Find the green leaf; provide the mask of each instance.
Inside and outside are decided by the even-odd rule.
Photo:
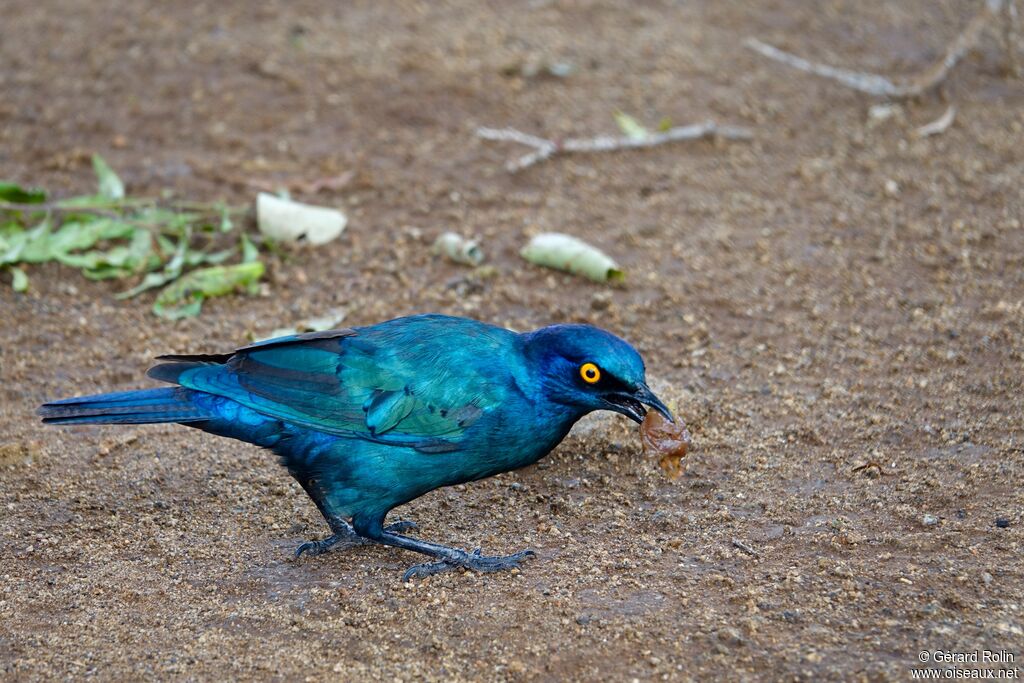
[[[190,301],[171,308],[163,308],[159,302],[154,303],[153,311],[159,316],[171,320],[175,320],[187,317],[193,317],[197,316],[201,313],[203,298],[198,297]]]
[[[158,226],[161,232],[171,235],[180,235],[187,229],[191,230],[192,226],[203,218],[202,214],[189,211],[175,211],[158,207],[150,207],[138,213],[137,218],[138,222],[144,224]]]
[[[168,271],[172,271],[179,274],[184,266],[186,257],[188,252],[189,242],[191,238],[191,230],[187,226],[184,232],[180,237],[172,257],[165,268]]]
[[[49,243],[51,235],[51,224],[48,217],[38,225],[24,233],[23,242],[16,250],[11,262],[41,263],[52,259]]]
[[[162,253],[161,255],[173,255],[176,250],[175,244],[168,238],[162,234],[157,234],[156,238],[159,248]]]
[[[164,271],[162,272],[152,272],[147,274],[139,284],[130,289],[115,295],[115,298],[120,300],[130,298],[136,296],[141,293],[155,287],[161,286],[178,277],[178,273]]]
[[[253,290],[264,271],[264,265],[259,261],[225,266],[215,266],[191,271],[163,289],[154,303],[153,312],[164,318],[175,319],[196,315],[200,312],[202,303],[206,298],[228,294],[239,289]]]
[[[25,272],[22,269],[15,267],[10,268],[12,276],[12,287],[15,292],[24,292],[28,289],[29,281]]]
[[[621,111],[616,111],[614,115],[616,122],[624,134],[628,137],[634,139],[642,139],[649,136],[649,131],[635,119],[629,115]]]
[[[204,299],[255,285],[264,272],[257,248],[246,236],[241,241],[244,263],[233,266],[220,266],[235,255],[239,247],[212,251],[219,240],[215,234],[230,232],[237,227],[232,217],[245,210],[222,203],[176,202],[163,206],[151,198],[126,198],[124,183],[100,155],[94,155],[92,161],[98,184],[98,193],[56,201],[56,213],[44,205],[36,211],[10,207],[4,209],[5,204],[40,204],[48,199],[43,190],[27,189],[11,182],[0,181],[0,267],[10,267],[13,286],[23,289],[29,285],[25,272],[14,264],[55,261],[80,270],[89,279],[123,278],[143,274],[138,284],[117,296],[123,299],[155,287],[163,287],[153,310],[170,318],[198,314]],[[195,270],[183,277],[182,272],[198,266],[212,266]]]
[[[36,204],[45,202],[46,198],[46,191],[36,188],[26,189],[14,183],[4,181],[0,181],[0,200],[7,202],[23,204]]]
[[[126,235],[121,232],[122,225],[109,225],[105,234],[101,229],[84,237],[77,235],[80,240],[106,234],[114,234],[118,236],[131,236],[131,241],[129,245],[118,244],[106,250],[94,250],[83,253],[71,253],[67,250],[55,250],[53,254],[54,258],[64,264],[83,270],[83,275],[89,279],[98,280],[126,277],[145,270],[150,266],[150,258],[152,247],[152,238],[148,230],[127,226],[130,232]],[[155,265],[159,266],[159,258]]]
[[[154,273],[148,273],[138,285],[116,295],[116,299],[125,299],[133,297],[152,288],[164,285],[178,278],[185,263],[188,243],[188,237],[182,237],[176,247],[165,237],[158,235],[157,239],[164,253],[173,253],[171,260],[166,264],[162,272]]]
[[[663,117],[659,122],[657,131],[662,133],[666,132],[672,129],[673,125],[671,118],[667,117]]]
[[[221,232],[230,232],[234,227],[233,221],[231,219],[229,210],[227,206],[221,206],[220,211],[221,216],[220,221],[220,228]]]
[[[0,232],[0,265],[20,262],[21,258],[21,254],[28,242],[28,232],[19,226],[13,226],[9,225],[4,227],[2,232]]]
[[[216,265],[224,262],[235,253],[235,249],[228,249],[216,252],[208,252],[192,250],[188,251],[185,261],[186,265],[193,266],[205,264],[210,265]]]
[[[95,153],[92,157],[92,165],[98,181],[98,194],[103,197],[113,200],[123,199],[125,196],[125,190],[123,182],[102,157]]]
[[[135,226],[115,219],[105,218],[93,218],[80,222],[65,222],[58,231],[50,235],[48,242],[49,256],[48,260],[70,252],[90,248],[100,241],[125,238],[133,235],[137,230]]]
[[[258,260],[258,250],[249,237],[243,232],[241,236],[242,262],[245,263],[250,263]]]
[[[132,240],[129,246],[130,262],[133,268],[138,272],[146,269],[150,262],[150,257],[153,253],[153,236],[147,229],[141,228],[136,228],[132,236]]]
[[[94,250],[82,253],[74,254],[59,253],[55,255],[56,260],[71,267],[88,271],[98,269],[101,265],[109,263],[108,259],[108,253]]]
[[[121,267],[114,264],[101,262],[96,268],[88,269],[83,269],[82,273],[87,279],[94,280],[121,279],[130,276],[133,272],[131,268]]]

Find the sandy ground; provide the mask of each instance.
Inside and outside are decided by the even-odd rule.
[[[272,258],[267,296],[213,300],[200,318],[171,324],[151,316],[148,298],[117,302],[120,283],[94,283],[55,265],[32,268],[29,294],[0,287],[0,666],[5,679],[558,680],[907,680],[922,651],[1008,651],[1024,670],[1024,413],[1024,84],[1008,76],[995,35],[968,56],[940,92],[906,104],[887,122],[870,122],[868,97],[770,63],[739,46],[751,34],[809,57],[895,75],[915,73],[937,58],[980,3],[921,0],[465,3],[369,2],[10,2],[0,29],[0,168],[3,176],[70,195],[90,188],[89,153],[101,152],[136,192],[246,202],[254,193],[237,179],[303,180],[354,172],[349,186],[306,199],[346,209],[352,221],[343,238],[325,247]],[[641,450],[633,424],[618,416],[590,419],[539,465],[479,483],[437,491],[396,512],[419,523],[423,538],[499,553],[534,547],[540,555],[516,575],[449,574],[403,585],[400,573],[419,558],[395,549],[365,548],[294,562],[295,546],[326,531],[315,509],[270,454],[176,426],[50,430],[32,414],[43,399],[150,385],[143,372],[157,353],[225,349],[339,305],[354,325],[427,310],[466,315],[524,330],[554,321],[589,321],[627,337],[643,351],[654,383],[689,422],[696,443],[683,478],[670,482]],[[475,139],[475,126],[512,126],[553,137],[614,131],[613,111],[622,109],[645,121],[717,121],[756,129],[752,143],[695,142],[611,155],[557,158],[513,177],[502,164],[525,149]],[[615,255],[629,272],[626,287],[607,288],[529,266],[516,253],[528,235],[551,228],[583,236]],[[483,279],[428,253],[435,234],[451,229],[479,236],[497,275]],[[942,115],[950,102],[959,108],[954,126],[941,136],[916,140],[913,129]],[[561,61],[574,67],[565,79],[528,74]]]

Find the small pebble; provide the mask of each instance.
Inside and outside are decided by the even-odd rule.
[[[996,528],[1007,528],[1010,526],[1010,522],[1008,518],[999,517],[1001,518],[996,518],[995,523]]]
[[[922,519],[922,524],[925,526],[934,526],[939,524],[939,519],[937,516],[930,514],[925,514]]]

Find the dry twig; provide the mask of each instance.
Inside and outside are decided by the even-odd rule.
[[[851,472],[865,472],[865,474],[876,472],[878,476],[889,476],[895,474],[894,472],[889,472],[879,463],[875,461],[869,461],[861,465],[852,468]]]
[[[749,545],[738,539],[734,538],[730,541],[732,545],[743,552],[755,558],[760,556],[758,552],[753,548]]]
[[[534,151],[506,164],[507,171],[514,173],[559,154],[576,153],[591,153],[650,147],[677,141],[716,137],[727,139],[749,139],[754,136],[749,129],[731,126],[720,126],[711,121],[703,123],[671,128],[667,130],[642,136],[599,136],[592,138],[570,138],[559,141],[542,138],[513,129],[478,128],[477,136],[489,140],[514,142],[534,148]]]
[[[797,69],[831,79],[858,91],[877,96],[900,98],[916,97],[938,86],[965,55],[978,45],[986,27],[1003,15],[1004,39],[1011,70],[1016,71],[1016,55],[1015,51],[1017,14],[1014,0],[985,0],[984,6],[971,20],[966,27],[948,47],[942,59],[915,77],[894,81],[881,75],[861,72],[809,61],[765,43],[755,38],[748,38],[745,44],[749,48],[769,58]]]
[[[956,106],[950,105],[941,117],[916,129],[914,133],[915,137],[927,137],[945,132],[952,124],[955,118],[956,112]]]

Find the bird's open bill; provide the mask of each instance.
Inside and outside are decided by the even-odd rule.
[[[631,392],[617,392],[609,395],[606,399],[608,409],[626,416],[638,423],[642,423],[646,414],[645,406],[652,408],[665,417],[669,422],[674,423],[675,419],[666,405],[645,384],[641,384]]]

